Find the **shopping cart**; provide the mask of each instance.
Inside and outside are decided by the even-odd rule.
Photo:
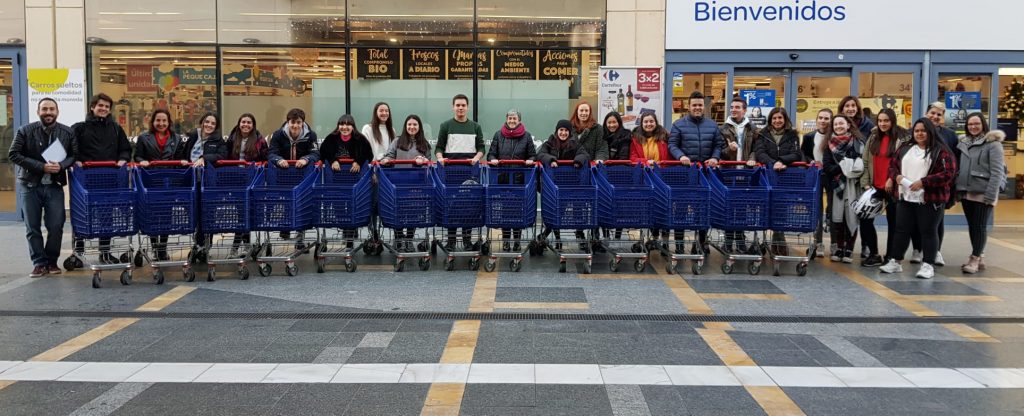
[[[545,229],[538,238],[542,252],[546,248],[552,248],[559,256],[559,272],[564,273],[566,269],[566,262],[571,261],[582,265],[582,273],[589,274],[592,270],[592,236],[588,236],[597,225],[597,189],[592,166],[573,167],[573,160],[557,160],[559,167],[541,166],[541,181],[542,217]],[[554,243],[547,241],[552,232],[554,236]],[[571,231],[573,237],[566,238],[566,231]]]
[[[748,273],[759,274],[764,254],[764,234],[769,225],[769,188],[763,167],[751,167],[727,168],[731,166],[743,166],[747,162],[737,161],[724,161],[720,164],[726,168],[711,168],[707,170],[711,192],[711,225],[719,232],[712,244],[725,258],[722,267],[723,273],[728,274],[732,272],[736,261],[748,261]]]
[[[130,284],[132,279],[134,246],[132,240],[138,232],[136,217],[136,204],[135,189],[131,186],[128,166],[117,167],[116,162],[84,162],[82,166],[71,169],[70,199],[74,246],[73,253],[62,264],[68,272],[81,267],[93,271],[92,288],[100,288],[102,271],[121,271],[120,282],[124,285]],[[112,253],[120,253],[119,257]]]
[[[313,184],[320,179],[320,168],[315,165],[309,165],[296,169],[294,160],[289,160],[287,169],[270,164],[258,174],[251,189],[252,229],[259,232],[259,245],[256,259],[260,276],[269,276],[272,271],[271,262],[284,262],[286,275],[293,276],[299,272],[294,260],[306,252],[319,241],[315,230],[312,226],[312,211],[313,205],[312,190]]]
[[[623,160],[610,160],[596,166],[596,181],[598,185],[598,224],[607,229],[614,229],[600,243],[612,257],[609,263],[609,270],[616,273],[623,259],[632,259],[633,269],[638,273],[643,272],[647,265],[649,253],[645,244],[649,238],[653,221],[655,193],[652,181],[647,172],[648,168],[642,163]]]
[[[481,166],[469,160],[446,160],[444,164],[438,164],[433,167],[432,172],[436,186],[435,208],[436,224],[432,255],[437,247],[445,254],[444,266],[447,271],[454,270],[457,258],[468,258],[468,268],[474,271],[479,269],[481,255],[484,250],[484,191]],[[462,230],[461,236],[462,246],[459,251],[457,232],[458,228]]]
[[[362,242],[371,235],[370,228],[372,197],[372,167],[368,164],[364,164],[358,173],[350,173],[349,168],[354,161],[350,159],[337,160],[344,167],[339,171],[335,171],[328,166],[322,168],[322,183],[313,184],[314,207],[313,212],[313,226],[319,228],[320,239],[314,252],[318,273],[323,273],[329,260],[338,258],[343,259],[346,271],[355,272],[357,267],[352,255],[363,246]]]
[[[216,280],[216,268],[220,265],[235,266],[240,280],[247,280],[250,276],[247,260],[257,258],[257,252],[251,240],[251,203],[250,188],[259,175],[261,168],[255,164],[239,160],[220,160],[203,169],[200,199],[202,230],[207,234],[206,261],[208,266],[207,281]]]
[[[537,177],[535,164],[525,165],[525,160],[501,160],[497,165],[484,167],[485,221],[487,239],[484,246],[489,259],[484,265],[485,272],[493,272],[501,258],[509,258],[509,270],[516,272],[521,270],[524,253],[528,251],[532,255],[539,254],[539,247],[536,239]],[[494,233],[501,230],[497,239]]]
[[[767,170],[767,177],[770,184],[770,206],[771,218],[769,227],[771,235],[768,252],[773,264],[774,275],[780,275],[780,267],[782,262],[796,262],[796,273],[800,276],[806,275],[809,262],[816,256],[813,233],[818,225],[821,208],[820,170],[816,165],[798,162],[782,171]]]
[[[148,167],[133,166],[134,181],[137,199],[137,220],[140,231],[140,248],[135,257],[135,267],[141,267],[143,260],[151,266],[155,284],[164,283],[164,268],[181,268],[184,280],[190,282],[195,280],[195,272],[191,267],[196,256],[200,249],[196,246],[193,235],[196,229],[197,200],[196,187],[196,169],[191,166],[182,166],[181,161],[151,161]]]
[[[673,241],[661,243],[654,241],[652,245],[660,250],[662,256],[668,260],[666,271],[671,274],[675,273],[678,264],[687,260],[691,261],[691,270],[694,275],[702,274],[707,254],[700,239],[700,233],[706,233],[710,228],[710,188],[704,169],[698,165],[684,165],[678,161],[659,161],[649,170],[654,186],[654,219],[655,227],[669,231]],[[674,245],[680,248],[673,252],[670,248]],[[691,247],[690,254],[685,251],[687,246]]]
[[[424,271],[429,270],[431,257],[430,248],[431,241],[430,228],[436,224],[434,197],[436,197],[435,183],[430,164],[416,166],[414,160],[394,160],[387,165],[377,165],[378,189],[378,206],[380,222],[385,231],[381,232],[383,244],[397,258],[393,269],[397,272],[403,271],[406,259],[416,258],[420,269]]]

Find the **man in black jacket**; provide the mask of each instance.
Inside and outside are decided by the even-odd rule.
[[[77,123],[71,127],[75,138],[76,148],[74,156],[76,165],[81,166],[82,162],[97,161],[115,161],[119,167],[125,165],[131,158],[132,148],[122,127],[116,123],[111,115],[113,104],[113,99],[103,92],[92,97],[89,104],[90,112],[85,121]],[[101,262],[111,264],[119,262],[109,252],[110,238],[100,238],[99,245]],[[84,248],[84,241],[75,237],[75,251],[81,253]]]
[[[39,121],[23,126],[18,130],[9,150],[9,159],[17,165],[18,193],[19,203],[25,223],[30,256],[34,267],[29,277],[40,277],[49,273],[58,274],[62,273],[57,263],[61,248],[63,229],[66,220],[63,187],[67,182],[66,170],[74,164],[74,137],[71,128],[57,122],[59,112],[57,102],[51,98],[43,98],[36,107]],[[63,153],[61,160],[45,160],[44,152],[55,159],[54,151],[46,152],[52,145],[58,154]],[[45,245],[41,229],[44,224],[47,230]]]

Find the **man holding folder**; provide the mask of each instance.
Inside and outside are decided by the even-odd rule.
[[[30,254],[34,267],[29,277],[39,277],[49,274],[62,273],[57,263],[60,252],[64,225],[66,220],[63,187],[67,182],[66,170],[74,164],[74,134],[69,127],[57,122],[59,110],[56,101],[51,98],[42,98],[37,107],[38,121],[21,127],[17,132],[9,151],[9,159],[17,165],[18,193],[19,204],[25,223]],[[41,229],[44,224],[47,230],[45,245]]]

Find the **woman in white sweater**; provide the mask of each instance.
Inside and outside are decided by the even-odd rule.
[[[371,123],[367,124],[362,127],[361,132],[369,141],[373,152],[373,159],[377,161],[381,160],[386,154],[391,144],[395,139],[395,134],[389,105],[384,102],[378,102],[374,107]]]

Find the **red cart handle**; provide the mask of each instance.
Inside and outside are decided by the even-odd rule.
[[[382,166],[388,166],[398,164],[415,164],[418,162],[414,159],[391,159],[386,161],[386,163],[374,162]],[[428,159],[427,162],[422,166],[427,166],[431,164]]]
[[[183,166],[181,160],[158,160],[154,161],[150,161],[147,167],[186,167],[192,165],[189,163]]]
[[[526,164],[527,160],[515,159],[509,159],[505,160],[498,160],[496,165],[518,165],[522,166]],[[535,165],[539,162],[531,161],[531,165]]]
[[[724,161],[720,161],[719,164],[721,166],[745,166],[747,165],[747,161],[731,161],[728,160]]]
[[[447,159],[443,159],[444,164],[447,165],[473,165],[474,163],[472,159],[451,159],[445,158]]]
[[[227,166],[246,166],[250,164],[250,162],[243,160],[218,160],[214,162],[214,166],[218,167]]]
[[[647,162],[636,161],[636,162],[628,160],[606,160],[601,163],[607,166],[627,166],[625,165],[634,166],[639,165]]]
[[[336,159],[336,161],[341,164],[351,164],[355,162],[354,159],[348,158],[340,158]]]
[[[697,162],[691,162],[690,165],[686,165],[682,162],[678,160],[663,160],[661,161],[656,161],[654,165],[663,166],[692,166],[701,167],[703,163]]]
[[[818,167],[818,166],[817,162],[795,162],[788,166],[795,167]]]
[[[117,167],[117,161],[88,161],[86,162],[82,162],[82,166],[86,168],[109,167]]]

